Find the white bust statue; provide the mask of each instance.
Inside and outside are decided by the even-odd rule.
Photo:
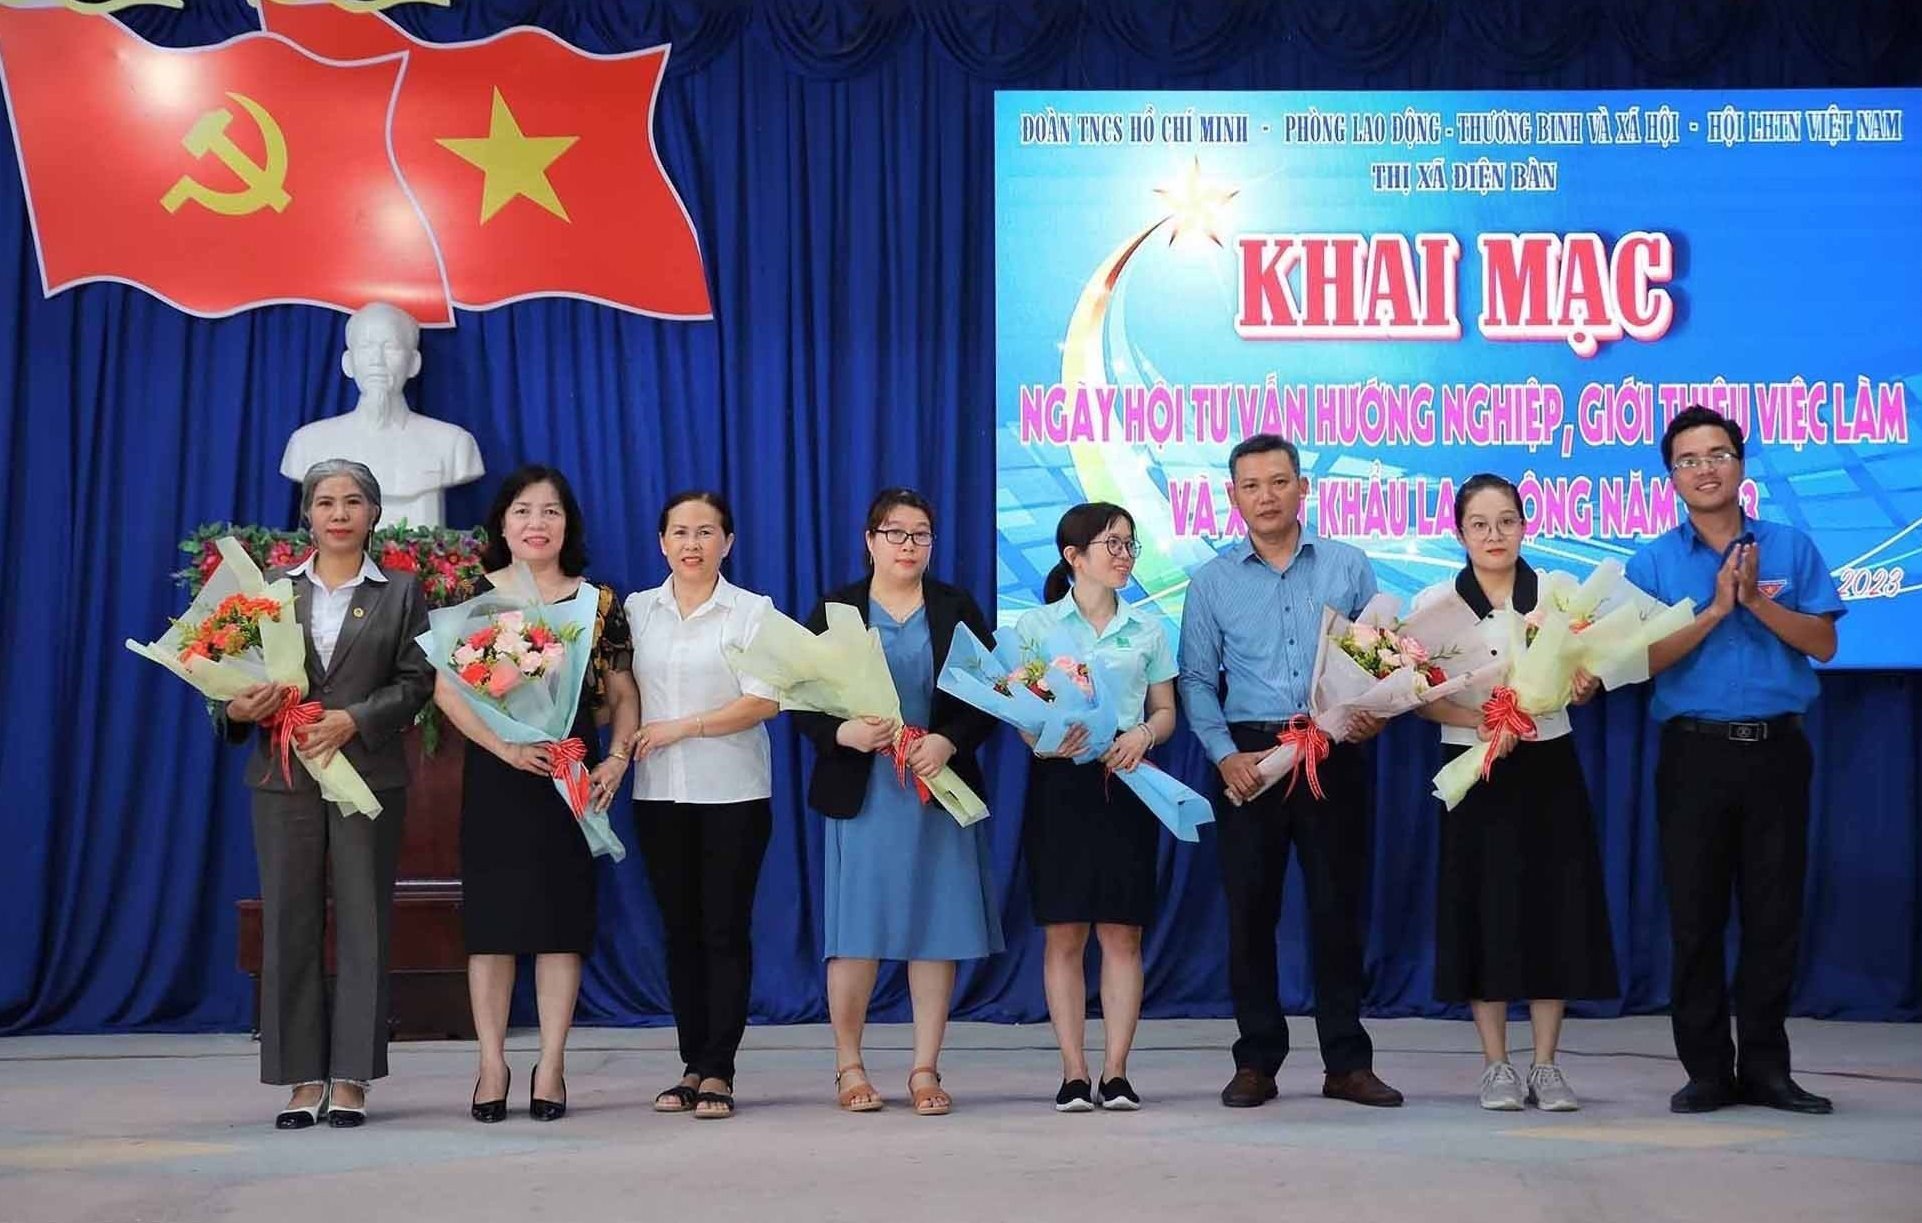
[[[477,479],[485,472],[475,438],[463,428],[410,411],[403,387],[421,368],[418,322],[405,312],[387,303],[371,303],[352,314],[347,322],[342,368],[358,387],[359,399],[353,411],[302,426],[290,436],[280,465],[283,476],[298,482],[315,462],[341,457],[365,464],[377,477],[384,498],[380,525],[443,526],[443,490]]]

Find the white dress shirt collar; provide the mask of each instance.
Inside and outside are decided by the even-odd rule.
[[[387,577],[370,555],[363,553],[359,572],[351,579],[335,589],[345,589],[358,585],[363,581],[388,582]],[[324,591],[328,588],[319,577],[315,568],[318,554],[317,550],[287,572],[292,577],[305,576]]]

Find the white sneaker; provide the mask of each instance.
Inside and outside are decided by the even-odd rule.
[[[1558,1066],[1552,1063],[1532,1065],[1528,1078],[1528,1101],[1543,1111],[1565,1112],[1578,1110],[1580,1105]]]
[[[1524,1107],[1524,1088],[1519,1074],[1509,1062],[1505,1061],[1489,1065],[1481,1076],[1479,1098],[1480,1108],[1493,1111],[1521,1111]]]

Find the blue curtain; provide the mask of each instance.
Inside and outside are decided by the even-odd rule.
[[[1905,0],[1782,0],[1771,4],[1613,0],[1553,5],[1432,0],[895,2],[639,3],[466,0],[450,9],[402,5],[396,17],[424,37],[449,41],[537,23],[594,52],[675,43],[657,124],[661,151],[701,234],[717,309],[712,324],[661,323],[573,301],[537,301],[476,315],[426,338],[418,406],[472,430],[495,474],[529,458],[561,465],[584,494],[595,577],[624,592],[661,580],[652,517],[671,489],[710,484],[734,495],[741,527],[731,576],[795,611],[857,570],[865,500],[885,482],[920,486],[941,510],[937,570],[988,600],[993,574],[991,105],[994,87],[1109,88],[1762,87],[1915,83],[1922,44]],[[119,647],[179,608],[174,542],[206,519],[291,524],[295,492],[276,470],[289,431],[352,405],[338,367],[340,316],[284,306],[221,321],[194,320],[132,289],[96,285],[44,299],[16,171],[0,164],[0,364],[6,414],[0,440],[0,686],[7,718],[0,742],[0,1031],[191,1030],[244,1028],[249,988],[235,967],[236,899],[257,894],[240,760],[217,745],[194,694]],[[1922,993],[1922,679],[1913,674],[1830,674],[1812,724],[1819,765],[1798,1013],[1841,1018],[1917,1018]],[[1627,1011],[1665,1006],[1669,955],[1650,792],[1653,740],[1641,697],[1632,693],[1577,713],[1579,740],[1598,808]],[[1377,749],[1368,1005],[1376,1015],[1429,1014],[1436,818],[1423,781],[1437,764],[1432,730],[1394,726]],[[777,723],[777,823],[756,909],[755,1019],[787,1023],[824,1018],[818,924],[822,823],[799,804],[804,762],[794,736]],[[1163,916],[1148,936],[1148,1014],[1226,1015],[1223,910],[1212,839],[1165,853]],[[1031,1022],[1044,1018],[1038,950],[1016,853],[1025,767],[1004,738],[989,752],[993,835],[1011,950],[962,972],[956,1009],[965,1018]],[[638,861],[605,875],[599,941],[581,1001],[590,1023],[666,1022],[660,928]],[[124,19],[154,42],[192,46],[253,28],[242,0],[189,0],[184,10],[130,9]],[[1284,916],[1283,989],[1291,1010],[1311,1004],[1298,880]],[[450,497],[451,521],[476,522],[491,486],[487,480]],[[1164,762],[1193,781],[1209,772],[1185,735]],[[904,982],[886,977],[878,1016],[905,1017]]]

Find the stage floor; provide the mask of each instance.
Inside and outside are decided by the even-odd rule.
[[[396,1044],[392,1076],[371,1092],[372,1121],[360,1131],[273,1131],[269,1120],[285,1094],[256,1084],[255,1048],[241,1036],[22,1037],[0,1042],[0,1219],[25,1223],[242,1220],[300,1221],[549,1219],[588,1223],[634,1220],[958,1220],[1334,1220],[1341,1222],[1611,1220],[1922,1220],[1922,1026],[1794,1022],[1799,1081],[1837,1102],[1833,1117],[1803,1117],[1744,1107],[1694,1119],[1669,1115],[1665,1099],[1682,1082],[1663,1017],[1569,1023],[1562,1062],[1585,1107],[1572,1115],[1482,1113],[1473,1100],[1480,1063],[1467,1023],[1414,1020],[1372,1022],[1379,1072],[1409,1097],[1402,1110],[1372,1110],[1319,1098],[1320,1063],[1312,1048],[1282,1070],[1280,1099],[1254,1111],[1224,1110],[1215,1097],[1230,1073],[1231,1024],[1209,1020],[1145,1023],[1130,1073],[1146,1104],[1138,1114],[1055,1115],[1058,1062],[1047,1028],[955,1024],[942,1067],[957,1110],[946,1119],[916,1118],[905,1102],[909,1031],[893,1025],[871,1029],[868,1064],[891,1106],[875,1115],[845,1116],[832,1107],[832,1045],[822,1027],[753,1028],[741,1061],[740,1115],[725,1124],[652,1114],[647,1103],[677,1072],[672,1030],[578,1029],[569,1058],[570,1115],[544,1126],[524,1114],[535,1038],[518,1031],[512,1042],[515,1114],[488,1128],[465,1117],[474,1072],[471,1044]],[[1517,1065],[1527,1065],[1525,1024],[1514,1026]]]

